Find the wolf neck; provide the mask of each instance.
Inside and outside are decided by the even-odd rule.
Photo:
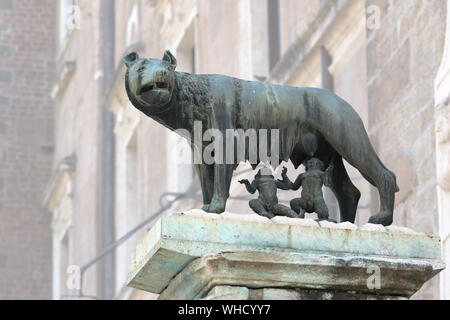
[[[208,76],[202,75],[198,75],[180,72],[176,72],[175,83],[170,109],[177,114],[177,119],[176,128],[181,129],[186,129],[192,134],[194,125],[194,121],[202,121],[204,131],[210,127],[210,112],[211,108],[210,104],[211,100],[210,98],[211,86]]]
[[[175,78],[171,101],[164,107],[162,112],[150,112],[147,114],[171,130],[184,129],[192,133],[193,129],[194,121],[201,121],[204,126],[206,125],[205,131],[208,127],[209,120],[209,98],[210,86],[207,76],[203,76],[180,72],[175,72]]]

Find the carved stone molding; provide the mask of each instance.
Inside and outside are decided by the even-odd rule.
[[[189,26],[193,18],[197,13],[197,0],[157,0],[153,2],[155,7],[164,17],[164,21],[160,32],[167,41],[167,46],[172,49],[176,48],[184,33],[184,32]]]
[[[437,198],[439,217],[439,229],[442,240],[443,252],[443,258],[446,263],[450,263],[450,258],[447,253],[449,244],[450,226],[450,164],[450,109],[449,105],[450,95],[450,1],[447,0],[447,20],[444,51],[442,60],[435,82],[435,117],[436,155]],[[450,274],[448,270],[444,270],[440,278],[440,285],[441,299],[450,299],[450,286],[449,284]]]
[[[447,107],[443,108],[437,108],[436,113],[436,122],[435,127],[436,133],[437,155],[438,162],[437,183],[443,190],[450,191],[450,109],[447,104]]]
[[[132,135],[135,131],[140,122],[141,118],[139,112],[134,107],[127,105],[123,105],[117,109],[116,117],[116,121],[114,129],[114,133],[126,144]]]
[[[443,105],[448,105],[448,102],[450,94],[450,13],[450,4],[447,0],[447,24],[445,38],[445,43],[443,56],[442,60],[437,76],[435,80],[435,100],[436,106]]]
[[[443,190],[450,191],[450,123],[450,109],[449,105],[450,93],[450,2],[448,2],[447,9],[447,28],[445,36],[445,43],[443,57],[435,82],[435,104],[436,120],[435,124],[437,161],[437,183]]]
[[[62,195],[64,193],[72,194],[72,188],[65,188],[68,181],[73,182],[73,176],[75,171],[76,165],[76,158],[75,154],[71,154],[60,161],[56,169],[53,174],[51,179],[48,185],[45,190],[42,202],[43,207],[52,210],[55,206]]]
[[[59,239],[63,237],[66,231],[72,225],[72,202],[74,177],[76,158],[74,154],[62,159],[53,175],[51,180],[45,191],[42,203],[44,207],[51,211],[53,215],[51,225],[55,238]]]
[[[322,45],[329,50],[330,55],[338,57],[346,54],[346,50],[351,50],[359,41],[364,34],[364,28],[361,30],[361,24],[364,16],[361,12],[364,2],[357,1],[343,0],[336,1],[332,0],[327,0],[322,2],[316,16],[302,34],[297,37],[271,72],[268,82],[285,84],[290,82],[303,83],[313,86],[317,86],[320,82],[320,78],[312,79],[309,74],[320,74],[320,55],[316,54]],[[347,28],[349,16],[355,26],[351,31],[352,34],[345,39],[345,43],[341,43],[335,39],[341,39],[343,33],[348,33]],[[340,69],[338,63],[334,63],[330,70]]]
[[[59,77],[58,81],[54,86],[51,95],[53,99],[56,99],[62,96],[70,81],[70,80],[75,72],[76,66],[76,61],[67,61],[65,62],[64,62],[59,73]]]

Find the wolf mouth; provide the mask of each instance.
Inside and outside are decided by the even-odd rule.
[[[169,90],[169,84],[165,82],[151,82],[142,86],[138,92],[139,95],[152,91],[156,89],[165,90]]]

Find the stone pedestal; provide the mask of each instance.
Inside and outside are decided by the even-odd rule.
[[[133,252],[131,272],[128,277],[128,286],[158,294],[160,299],[244,299],[259,300],[288,299],[293,300],[328,299],[405,299],[415,293],[421,286],[444,268],[442,260],[440,238],[417,233],[406,228],[368,224],[360,228],[350,223],[317,222],[310,219],[295,219],[279,217],[270,220],[253,214],[247,215],[226,213],[219,215],[206,213],[200,210],[193,210],[189,212],[172,214],[161,217]]]

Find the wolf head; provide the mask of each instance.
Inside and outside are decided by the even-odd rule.
[[[175,69],[177,65],[177,59],[167,50],[161,60],[155,59],[140,59],[137,53],[133,52],[125,56],[123,60],[127,68],[126,81],[127,92],[130,99],[138,109],[144,108],[150,111],[156,112],[164,110],[164,107],[168,105],[172,98],[173,92],[175,85]]]

